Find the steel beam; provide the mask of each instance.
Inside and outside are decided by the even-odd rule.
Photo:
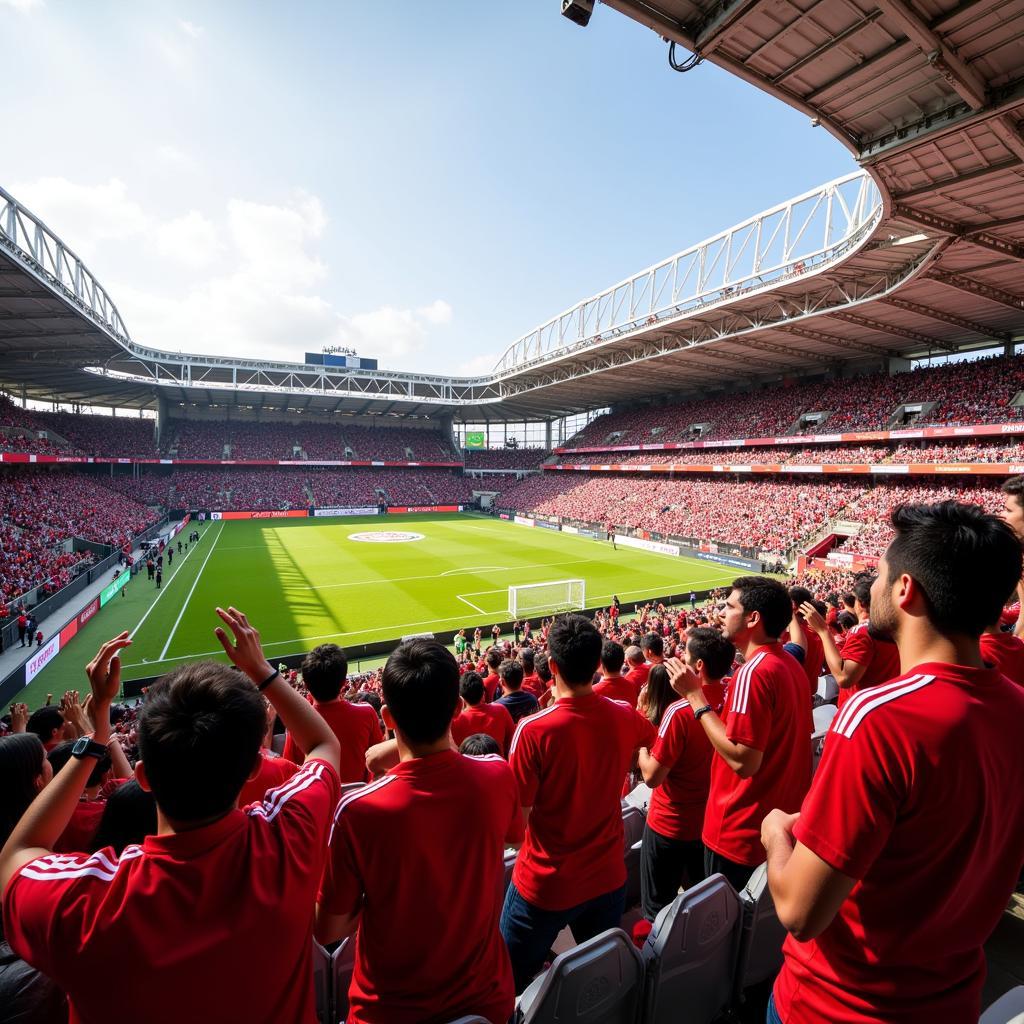
[[[949,324],[963,330],[978,334],[998,341],[1007,342],[1013,339],[1009,332],[990,328],[983,324],[940,310],[894,296],[878,300],[894,307],[925,317]]]
[[[948,351],[956,351],[956,347],[932,336],[907,328],[900,327],[868,317],[837,311],[824,314],[862,328],[905,338]]]
[[[893,355],[892,350],[865,342],[851,340],[808,328],[795,326],[793,327],[780,327],[779,329],[795,336],[803,337],[842,349],[865,352],[874,355]]]
[[[960,274],[950,273],[934,270],[927,276],[931,279],[948,287],[954,288],[1005,306],[1018,312],[1024,309],[1024,297],[1011,293]]]

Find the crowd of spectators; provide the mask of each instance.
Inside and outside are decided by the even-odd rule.
[[[467,470],[480,469],[523,470],[537,469],[551,454],[550,450],[539,448],[489,448],[487,449],[466,449],[465,454],[465,466]]]
[[[1020,420],[1021,408],[1011,404],[1016,394],[1024,388],[1024,356],[984,358],[971,362],[951,363],[893,374],[880,372],[845,378],[769,386],[747,393],[736,393],[682,403],[626,410],[598,417],[566,443],[566,447],[776,436],[798,432],[813,434],[887,429],[895,425],[890,421],[902,405],[926,405],[921,415],[911,419],[914,426],[931,425],[947,426]],[[811,413],[830,413],[818,422],[800,427],[800,418]]]

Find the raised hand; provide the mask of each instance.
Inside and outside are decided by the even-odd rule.
[[[818,634],[827,631],[827,623],[812,603],[805,602],[799,606],[799,612],[803,617],[808,627]]]
[[[267,660],[262,650],[259,633],[256,628],[249,624],[245,614],[232,607],[226,610],[217,607],[216,613],[227,624],[233,635],[234,645],[229,639],[225,630],[219,626],[214,632],[232,663],[240,669],[255,683],[260,683],[273,673],[274,669]]]
[[[29,715],[26,703],[15,703],[10,706],[11,724],[11,731],[14,733],[24,733],[27,727],[27,723]]]
[[[86,667],[86,673],[89,680],[92,696],[91,709],[94,716],[99,708],[108,706],[119,693],[121,682],[121,662],[118,652],[132,643],[127,630],[102,645],[97,654]]]
[[[699,677],[681,658],[671,658],[664,662],[672,689],[682,697],[688,699],[690,695],[696,693],[700,695],[700,699],[703,700],[703,693]]]

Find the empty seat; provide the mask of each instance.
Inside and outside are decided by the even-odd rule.
[[[822,755],[825,740],[828,729],[812,732],[811,741],[812,763],[812,774],[816,771]]]
[[[504,871],[503,886],[502,891],[503,895],[510,885],[513,871],[517,856],[518,851],[514,849],[510,849],[505,851],[503,862]]]
[[[837,705],[824,704],[813,709],[812,713],[813,723],[813,727],[815,731],[827,730],[838,711]]]
[[[465,1016],[449,1023],[451,1024],[491,1024],[485,1017],[475,1016]]]
[[[646,815],[649,809],[652,792],[651,788],[642,782],[637,784],[623,800],[624,806],[628,805],[636,808]]]
[[[837,700],[839,689],[837,682],[832,674],[827,674],[819,677],[817,694],[823,701],[828,702]]]
[[[745,888],[739,895],[741,918],[741,929],[735,981],[735,995],[737,999],[745,988],[774,977],[782,967],[782,946],[786,933],[777,916],[767,880],[767,864],[762,864],[754,870]]]
[[[642,839],[646,819],[644,815],[637,807],[627,806],[622,809],[622,817],[624,836],[624,850],[628,851],[635,843]]]
[[[980,1018],[980,1024],[1024,1024],[1024,986],[1018,986],[1006,993],[986,1010]]]
[[[659,913],[642,951],[645,969],[643,1016],[644,1024],[675,1024],[683,1018],[687,1024],[708,1024],[730,1003],[740,932],[740,905],[735,891],[722,874],[715,874],[685,891]]]
[[[312,956],[313,968],[313,979],[316,1007],[317,1020],[323,1024],[333,1024],[332,1018],[333,1008],[332,1004],[333,984],[331,965],[331,957],[323,946],[314,939]]]
[[[333,986],[334,1000],[333,1015],[332,1020],[344,1024],[348,1016],[349,1006],[348,994],[354,968],[355,946],[355,935],[343,940],[340,946],[336,949],[331,957],[331,974]]]
[[[275,754],[282,755],[286,739],[286,733],[278,733],[273,735],[271,743],[271,749]]]
[[[624,839],[624,851],[627,879],[627,885],[625,905],[627,909],[639,903],[641,894],[641,853],[642,837],[646,820],[644,814],[635,806],[625,806],[622,812]]]
[[[557,956],[548,970],[529,985],[519,1000],[515,1017],[516,1024],[636,1024],[643,984],[643,968],[640,955],[627,935],[619,929],[610,929]]]

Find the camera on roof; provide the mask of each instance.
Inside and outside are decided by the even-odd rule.
[[[595,0],[562,0],[561,14],[582,27],[586,27],[589,23],[594,10]]]

